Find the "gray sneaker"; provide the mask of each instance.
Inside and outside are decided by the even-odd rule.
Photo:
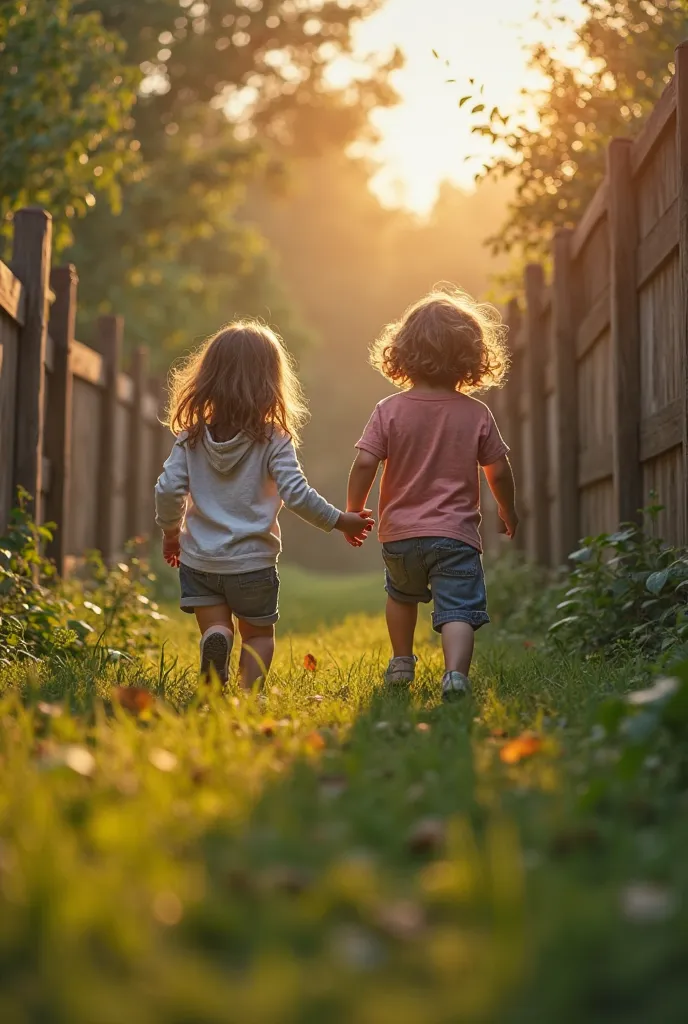
[[[200,647],[201,657],[200,675],[205,682],[210,681],[211,670],[215,671],[219,680],[223,686],[228,682],[228,664],[232,645],[229,637],[224,630],[208,630],[202,638]]]
[[[415,677],[415,669],[417,660],[416,656],[402,656],[391,659],[385,673],[385,683],[388,685],[411,685]]]
[[[449,701],[455,700],[470,696],[471,692],[471,685],[468,677],[458,671],[449,671],[444,674],[442,681],[442,701]]]

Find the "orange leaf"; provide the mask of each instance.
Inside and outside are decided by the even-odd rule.
[[[319,752],[325,748],[325,740],[319,732],[314,731],[305,736],[305,745],[308,751],[312,753],[316,753]]]
[[[530,734],[525,733],[506,744],[500,751],[500,757],[503,762],[507,764],[515,764],[524,759],[528,758],[541,751],[543,744],[541,738]]]
[[[276,722],[272,719],[265,719],[260,725],[260,732],[265,736],[270,737],[274,736],[276,732],[278,727]]]
[[[112,689],[112,695],[113,701],[119,703],[121,707],[130,712],[139,715],[151,710],[155,703],[155,696],[151,691],[142,687],[125,687],[119,686]]]
[[[315,671],[317,668],[317,660],[313,654],[309,653],[304,656],[304,666],[306,670],[311,671]]]

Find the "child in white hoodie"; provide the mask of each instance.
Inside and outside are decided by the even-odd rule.
[[[242,643],[240,662],[241,684],[247,689],[267,674],[273,657],[275,625],[278,619],[279,580],[276,565],[281,549],[278,515],[283,504],[306,521],[325,531],[340,530],[355,547],[363,543],[373,524],[369,509],[358,513],[340,512],[310,487],[300,467],[295,450],[307,414],[298,381],[280,337],[258,322],[242,321],[226,326],[187,361],[173,376],[168,423],[177,437],[155,488],[156,521],[163,531],[163,555],[169,564],[180,569],[181,608],[195,613],[201,634],[201,675],[207,678],[212,668],[224,684],[234,636],[233,615],[237,621]]]

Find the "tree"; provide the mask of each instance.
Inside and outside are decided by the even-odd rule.
[[[136,146],[127,135],[140,72],[123,63],[123,44],[116,34],[105,29],[97,12],[75,17],[73,0],[10,0],[0,6],[0,213],[6,233],[13,211],[24,205],[42,204],[55,216],[57,247],[68,243],[72,219],[84,216],[94,204],[97,193],[104,193],[113,209],[118,207],[121,183],[136,170]]]
[[[499,153],[491,162],[487,173],[515,177],[517,190],[504,226],[491,241],[496,251],[518,251],[528,256],[540,255],[557,227],[575,225],[604,176],[607,146],[613,137],[637,133],[642,122],[654,106],[673,73],[674,47],[688,35],[688,12],[685,0],[582,0],[588,16],[575,30],[576,46],[569,60],[563,59],[540,44],[532,51],[531,66],[545,77],[545,88],[524,93],[532,112],[506,118],[496,109],[489,120],[473,129],[494,141]],[[533,120],[532,105],[537,109]]]
[[[277,309],[285,317],[289,304],[277,284],[270,256],[257,231],[237,218],[248,184],[258,178],[281,179],[285,155],[317,152],[335,144],[344,147],[367,130],[369,109],[394,99],[387,77],[399,58],[369,65],[360,80],[341,90],[328,85],[325,73],[331,62],[351,51],[354,22],[376,8],[381,0],[353,0],[345,7],[332,0],[319,3],[293,0],[147,0],[83,0],[81,10],[98,11],[109,28],[123,34],[129,59],[146,75],[135,114],[135,133],[141,144],[144,175],[126,188],[121,216],[99,208],[80,228],[73,257],[80,270],[89,318],[101,311],[124,313],[132,340],[157,342],[161,361],[236,312],[274,317]]]

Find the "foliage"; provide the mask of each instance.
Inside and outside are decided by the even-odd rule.
[[[277,284],[273,263],[257,231],[244,223],[239,213],[248,183],[260,180],[275,184],[283,180],[283,159],[295,153],[315,153],[332,146],[342,147],[370,131],[369,110],[395,99],[387,78],[399,59],[370,61],[358,80],[343,89],[328,85],[327,70],[334,61],[351,53],[353,26],[379,6],[379,0],[355,0],[344,5],[331,0],[313,6],[275,1],[214,0],[180,5],[178,0],[82,0],[82,9],[101,13],[105,24],[125,38],[129,60],[146,75],[134,116],[146,174],[127,189],[119,218],[101,208],[81,227],[72,257],[79,268],[87,304],[81,307],[85,326],[100,312],[113,311],[124,315],[133,341],[156,339],[169,353],[178,351],[234,314],[248,313],[279,321],[289,337],[289,302]]]
[[[76,14],[74,0],[11,0],[0,5],[0,216],[7,236],[13,211],[30,204],[46,206],[56,219],[56,247],[61,248],[70,240],[72,219],[86,215],[100,193],[114,210],[119,206],[121,184],[136,171],[136,153],[129,136],[130,116],[140,75],[137,69],[124,62],[124,45],[116,34],[105,29],[98,13]]]
[[[633,524],[623,525],[618,532],[587,538],[580,549],[570,556],[574,565],[564,599],[557,607],[562,617],[550,627],[550,635],[567,649],[583,653],[596,650],[610,651],[621,648],[637,651],[648,657],[665,654],[688,640],[688,552],[664,543],[653,534],[652,523],[656,521],[660,508],[652,507],[646,511],[645,527]]]
[[[63,582],[56,577],[54,566],[43,554],[43,547],[53,539],[53,524],[36,526],[28,509],[29,495],[20,491],[18,506],[12,511],[6,535],[0,538],[0,664],[9,665],[17,661],[27,660],[37,663],[44,658],[61,665],[84,656],[89,660],[92,645],[102,648],[112,662],[150,647],[157,638],[153,624],[165,619],[148,595],[154,579],[134,548],[130,548],[128,561],[108,570],[97,553],[90,555],[82,581]]]
[[[524,95],[524,110],[510,116],[495,108],[475,125],[474,131],[495,143],[495,155],[487,167],[488,173],[515,178],[516,195],[503,228],[492,240],[496,251],[517,251],[530,256],[542,256],[556,228],[576,225],[605,174],[607,145],[615,136],[637,134],[643,120],[653,108],[672,74],[675,47],[688,36],[688,13],[684,0],[581,0],[587,16],[581,25],[568,21],[575,38],[570,52],[564,55],[539,42],[531,52],[531,67],[545,84],[529,88]],[[480,114],[485,107],[479,103],[476,112]]]

